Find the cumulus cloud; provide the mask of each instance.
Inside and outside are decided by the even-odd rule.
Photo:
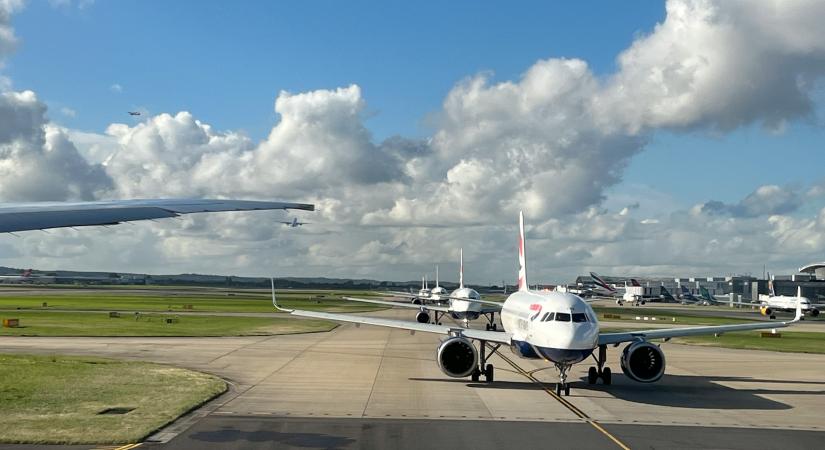
[[[668,274],[674,270],[725,271],[792,257],[778,243],[798,238],[808,247],[794,246],[798,257],[825,250],[818,236],[823,218],[797,218],[805,199],[792,189],[767,184],[734,204],[711,201],[689,210],[667,213],[640,200],[622,198],[618,208],[604,207],[611,188],[621,182],[624,169],[657,129],[722,132],[753,123],[773,129],[812,114],[812,94],[825,68],[825,30],[817,21],[825,15],[825,3],[810,1],[768,3],[757,8],[745,1],[669,0],[665,20],[618,55],[616,72],[597,77],[584,60],[553,58],[537,61],[515,80],[495,82],[485,73],[458,82],[434,116],[432,136],[419,140],[396,136],[377,143],[364,123],[365,100],[358,85],[299,93],[281,92],[274,101],[278,119],[265,139],[257,143],[241,132],[221,130],[186,111],[153,115],[136,124],[111,124],[103,135],[62,130],[47,122],[44,105],[31,93],[6,92],[0,111],[0,168],[0,195],[8,199],[176,196],[227,196],[312,201],[319,206],[311,227],[286,235],[269,221],[243,215],[187,218],[184,222],[111,232],[112,246],[141,245],[129,261],[150,261],[149,266],[242,270],[258,274],[305,268],[308,273],[408,278],[411,266],[455,259],[454,250],[463,245],[469,269],[475,261],[478,279],[497,280],[511,272],[512,222],[519,208],[528,211],[532,272],[537,279],[616,266],[641,274]],[[81,262],[85,251],[117,263],[123,252],[104,249],[81,236],[66,235],[77,240],[65,251]],[[0,34],[10,26],[0,13]],[[41,262],[51,257],[45,251],[36,250]]]
[[[693,211],[710,214],[727,214],[739,217],[753,217],[792,213],[802,205],[802,196],[793,190],[775,185],[765,185],[758,188],[736,204],[728,204],[718,201],[710,201],[697,206]]]
[[[17,39],[14,33],[14,30],[11,24],[11,15],[18,10],[22,8],[23,0],[0,0],[0,66],[1,68],[3,58],[13,52],[17,43]]]

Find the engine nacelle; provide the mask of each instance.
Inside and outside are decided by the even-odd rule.
[[[628,345],[624,350],[620,358],[620,362],[621,368],[625,375],[636,381],[646,383],[658,381],[663,376],[665,369],[665,356],[659,346],[648,342],[638,342]]]
[[[773,311],[772,309],[766,306],[762,306],[761,308],[760,306],[760,313],[765,316],[769,316],[772,315]]]
[[[820,311],[816,308],[812,308],[809,314],[813,317],[817,317],[820,313]]]
[[[478,352],[472,342],[465,338],[461,337],[452,337],[442,342],[437,349],[437,363],[442,372],[451,377],[458,378],[469,376],[476,368],[478,364]]]
[[[423,311],[421,311],[416,314],[416,321],[419,323],[429,323],[430,321],[430,316],[427,312]]]
[[[416,297],[412,299],[411,302],[413,304],[419,305],[422,304],[422,300]]]

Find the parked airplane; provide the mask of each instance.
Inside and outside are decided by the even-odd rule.
[[[527,286],[523,214],[519,214],[519,263],[518,290],[507,298],[502,306],[501,319],[504,331],[479,330],[356,315],[285,309],[278,306],[272,279],[272,300],[275,308],[296,316],[387,327],[445,335],[436,352],[436,360],[442,372],[451,377],[460,378],[469,376],[476,382],[483,375],[488,382],[494,381],[494,368],[489,359],[501,346],[505,346],[521,357],[548,360],[559,370],[560,381],[556,386],[556,395],[569,395],[570,385],[567,381],[568,372],[574,364],[582,362],[598,350],[597,366],[589,368],[587,382],[593,385],[599,378],[606,384],[611,384],[611,370],[605,366],[607,346],[628,343],[621,354],[620,365],[625,375],[638,382],[656,382],[663,376],[665,369],[664,352],[650,340],[687,336],[711,334],[719,335],[726,332],[767,329],[785,327],[800,320],[802,314],[799,304],[794,321],[663,329],[609,333],[600,333],[597,316],[589,304],[576,295],[549,291],[530,291]],[[473,341],[479,342],[479,352]]]
[[[590,272],[591,277],[598,288],[601,288],[601,292],[594,293],[595,298],[602,298],[615,299],[618,306],[623,306],[626,301],[636,306],[640,306],[645,304],[648,298],[644,296],[644,288],[634,279],[630,279],[632,285],[628,286],[626,280],[624,288],[618,288],[611,285],[594,272]]]
[[[801,287],[798,287],[796,296],[776,295],[771,281],[769,284],[770,295],[761,300],[758,304],[752,303],[729,300],[719,300],[714,296],[708,292],[706,288],[700,287],[701,296],[709,303],[720,304],[731,304],[745,306],[759,306],[759,310],[762,315],[767,316],[771,319],[776,319],[776,312],[792,312],[796,310],[797,305],[801,305],[801,309],[803,313],[812,317],[817,317],[820,313],[817,305],[812,304],[808,298],[802,296]]]
[[[9,282],[13,283],[32,282],[32,275],[33,269],[27,269],[22,271],[19,275],[4,275],[0,276],[0,282]]]
[[[663,284],[660,288],[661,293],[660,294],[660,299],[664,302],[669,302],[676,303],[677,301],[670,292],[666,289],[664,285]]]
[[[296,228],[310,223],[306,222],[298,222],[298,220],[296,216],[292,221],[281,221],[280,223],[284,224],[291,228]]]
[[[0,233],[67,227],[96,226],[106,226],[135,221],[177,217],[184,214],[212,212],[290,209],[314,211],[314,204],[236,200],[191,199],[150,199],[146,200],[127,200],[72,202],[0,203]]]
[[[447,305],[436,305],[405,303],[348,297],[343,297],[344,299],[354,301],[396,307],[410,308],[420,310],[416,315],[417,323],[430,323],[431,315],[433,324],[441,325],[441,319],[445,314],[456,320],[462,320],[465,327],[469,327],[469,322],[477,319],[482,315],[486,317],[488,321],[486,325],[486,330],[498,330],[495,321],[495,314],[501,310],[501,305],[484,304],[477,302],[482,298],[476,290],[464,286],[463,267],[463,249],[460,249],[459,282],[459,287],[446,297],[448,301]]]
[[[693,294],[690,291],[685,285],[680,285],[680,289],[681,293],[679,297],[682,304],[686,304],[702,305],[706,306],[709,305],[707,299],[697,297]]]

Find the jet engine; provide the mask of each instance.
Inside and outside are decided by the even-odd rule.
[[[816,308],[812,308],[810,311],[810,315],[813,317],[817,317],[820,313],[820,311]]]
[[[761,314],[765,316],[770,316],[773,314],[773,310],[770,308],[766,306],[761,306],[760,309]]]
[[[461,337],[452,337],[443,341],[439,346],[437,350],[437,359],[438,365],[442,372],[451,377],[458,378],[469,376],[476,368],[478,364],[478,353],[472,342],[465,338]]]
[[[620,362],[621,368],[625,375],[636,381],[646,383],[658,381],[663,376],[665,369],[665,356],[659,346],[648,342],[638,342],[628,345],[624,350],[620,358]]]
[[[422,302],[420,298],[414,297],[411,301],[412,304],[416,304],[418,305],[422,304]]]
[[[429,323],[430,319],[430,315],[426,312],[425,311],[421,311],[416,314],[416,321],[419,323]]]

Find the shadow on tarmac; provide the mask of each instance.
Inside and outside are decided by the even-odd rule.
[[[276,443],[293,447],[334,449],[343,448],[355,443],[355,439],[341,436],[335,436],[322,433],[294,433],[265,430],[245,431],[232,428],[224,428],[211,431],[199,431],[189,436],[190,440],[213,443],[235,443],[243,441],[254,443],[261,443],[265,442]]]
[[[790,405],[769,399],[764,396],[783,395],[825,395],[825,389],[786,389],[761,386],[757,388],[739,387],[735,388],[724,386],[720,382],[789,384],[787,385],[811,384],[822,385],[823,383],[787,380],[767,380],[742,377],[711,377],[672,375],[665,375],[659,382],[646,384],[633,381],[622,374],[613,374],[613,385],[607,386],[602,384],[588,385],[584,378],[573,384],[574,396],[587,397],[587,392],[594,391],[604,392],[618,399],[641,404],[696,409],[749,410],[758,410],[771,411],[792,409]],[[412,381],[429,381],[464,384],[469,387],[483,389],[518,390],[543,390],[542,386],[532,382],[496,381],[492,383],[469,382],[464,379],[426,378],[408,378]],[[551,381],[544,381],[544,387],[552,389],[555,384]]]

